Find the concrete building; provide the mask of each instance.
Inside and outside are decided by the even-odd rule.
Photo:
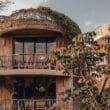
[[[106,75],[105,73],[103,73],[101,81],[99,81],[99,85],[98,85],[101,90],[101,88],[104,82],[107,77],[109,78],[106,85],[105,89],[109,94],[110,90],[110,74],[109,76],[110,72],[110,24],[104,24],[100,26],[95,29],[96,34],[97,32],[97,36],[96,40],[100,46],[101,44],[103,48],[102,48],[98,51],[101,53],[106,53],[106,57],[102,58],[105,60],[102,62],[100,62],[100,66],[101,65],[105,66]]]
[[[60,92],[64,91],[66,89],[71,87],[71,78],[68,76],[64,76],[61,71],[59,71],[55,70],[55,67],[52,67],[52,64],[45,64],[44,60],[48,55],[51,51],[57,48],[66,46],[68,42],[65,42],[67,37],[63,26],[59,24],[59,20],[55,18],[57,16],[51,16],[53,11],[49,9],[47,11],[45,7],[41,7],[37,9],[25,9],[19,10],[13,13],[9,16],[0,16],[0,110],[25,110],[23,109],[30,110],[45,110],[45,106],[49,110],[49,108],[55,107],[56,103],[60,106],[58,107],[64,106],[64,103],[56,102],[56,100],[61,100]],[[74,29],[76,29],[73,37],[75,37],[77,33],[76,32],[81,32],[77,24],[74,23]],[[67,18],[66,21],[68,18],[64,14],[63,17]],[[63,14],[58,13],[60,14],[59,16]]]

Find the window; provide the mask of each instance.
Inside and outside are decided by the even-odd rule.
[[[56,47],[56,42],[54,42],[54,39],[52,39],[48,41],[47,44],[47,53],[49,53],[55,49]]]
[[[46,53],[46,39],[38,39],[36,42],[36,51],[34,52],[39,53]]]
[[[30,41],[24,41],[24,54],[33,54],[34,52],[34,42]]]
[[[37,65],[38,68],[41,68],[43,64],[44,59],[45,59],[47,54],[54,49],[55,49],[56,45],[55,38],[54,39],[52,38],[53,39],[47,38],[27,38],[23,39],[24,38],[20,39],[15,39],[14,46],[14,51],[13,53],[18,55],[14,55],[13,58],[13,62],[14,68],[18,68],[18,66],[20,66],[19,68],[33,68]]]
[[[23,39],[15,39],[14,46],[14,54],[32,54],[41,53],[46,54],[51,53],[49,52],[56,48],[56,45],[55,38],[35,38],[37,39],[33,38],[35,39],[30,38],[27,38]]]
[[[18,40],[17,40],[14,45],[15,45],[14,48],[14,54],[22,54],[23,52],[23,42],[22,42]]]

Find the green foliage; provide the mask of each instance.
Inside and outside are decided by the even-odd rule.
[[[39,92],[45,92],[46,90],[47,89],[43,86],[42,85],[39,89]]]
[[[39,12],[40,12],[45,15],[48,16],[50,16],[57,24],[63,28],[64,33],[66,37],[66,41],[67,39],[70,43],[72,39],[72,38],[78,36],[76,35],[81,34],[81,31],[78,25],[72,20],[67,16],[66,16],[62,13],[60,13],[56,11],[49,9],[51,8],[45,7],[40,7],[38,8]]]
[[[54,58],[56,55],[57,59],[55,60],[56,62],[58,61],[60,65],[58,65],[56,65],[60,67],[61,65],[61,69],[63,69],[63,74],[66,75],[64,74],[71,76],[71,78],[73,78],[74,83],[73,87],[75,88],[68,89],[61,94],[65,95],[65,99],[75,98],[79,99],[79,100],[81,103],[82,110],[107,110],[108,105],[106,96],[103,90],[103,94],[101,93],[100,92],[97,86],[96,87],[97,79],[101,79],[101,74],[105,69],[105,67],[102,65],[98,65],[99,62],[103,61],[103,57],[107,56],[106,55],[106,53],[103,53],[103,55],[98,52],[102,47],[95,41],[94,42],[94,37],[97,35],[93,32],[87,33],[78,35],[77,37],[73,38],[72,43],[66,48],[61,49],[57,49],[57,51],[58,55],[54,54]],[[51,61],[52,55],[50,58],[50,63]],[[103,68],[101,67],[103,66]]]

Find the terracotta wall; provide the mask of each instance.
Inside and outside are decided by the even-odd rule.
[[[7,38],[9,37],[0,37],[0,55],[3,55],[12,54],[12,38],[11,37]]]
[[[98,44],[102,45],[106,45],[108,43],[103,39],[105,38],[102,38],[97,40]],[[104,47],[100,49],[99,52],[106,52],[105,48]]]
[[[11,99],[12,97],[11,93],[5,88],[1,86],[0,87],[0,99]]]
[[[9,85],[10,90],[9,90],[5,87],[4,86],[0,84],[0,99],[8,99],[12,98],[12,93],[9,91],[13,88],[10,88],[11,87],[13,87],[13,81],[11,77],[0,77],[0,80],[3,79],[4,83],[8,83],[7,86],[8,88],[8,84]]]
[[[56,42],[57,48],[61,47],[65,47],[66,45],[66,44],[63,37],[58,37],[56,40]]]
[[[64,97],[61,95],[60,94],[60,93],[65,91],[67,89],[71,88],[72,83],[72,79],[69,77],[58,77],[60,78],[56,78],[56,99],[60,100]]]

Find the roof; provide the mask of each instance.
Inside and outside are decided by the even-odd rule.
[[[10,28],[10,26],[12,26],[17,23],[13,22],[14,21],[16,21],[18,23],[25,22],[24,24],[30,21],[30,22],[37,21],[42,21],[39,23],[42,23],[46,25],[48,25],[44,23],[44,21],[47,22],[52,22],[50,23],[54,24],[53,29],[56,25],[57,27],[56,29],[58,29],[58,27],[60,28],[66,37],[70,39],[76,36],[81,33],[81,31],[77,23],[72,20],[67,16],[62,13],[49,9],[51,8],[45,7],[37,7],[39,8],[35,8],[23,9],[15,11],[9,16],[0,16],[0,28],[1,26],[0,31],[1,31],[7,28],[7,29]],[[5,28],[4,25],[4,23],[7,23],[7,25],[9,24],[9,26],[7,26],[5,24]],[[5,31],[7,32],[9,30]],[[30,24],[32,25],[31,22]],[[23,20],[25,21],[22,21]]]

